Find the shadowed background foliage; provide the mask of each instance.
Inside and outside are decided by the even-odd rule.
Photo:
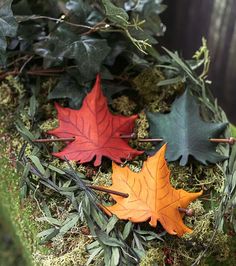
[[[184,58],[190,58],[196,50],[200,47],[202,36],[206,37],[210,51],[211,59],[211,64],[209,74],[209,79],[213,81],[212,89],[220,104],[227,113],[231,121],[236,123],[236,115],[235,111],[236,97],[236,0],[180,0],[176,1],[170,0],[165,0],[164,2],[168,7],[161,17],[167,29],[161,43],[169,49],[178,50]]]

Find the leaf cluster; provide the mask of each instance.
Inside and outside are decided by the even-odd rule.
[[[83,174],[72,169],[69,163],[66,169],[62,169],[49,163],[49,151],[45,145],[32,143],[34,139],[41,137],[41,133],[37,128],[37,123],[43,119],[43,114],[38,112],[39,104],[39,93],[43,101],[48,95],[40,90],[40,79],[29,78],[30,75],[41,76],[59,75],[59,81],[49,95],[49,99],[69,99],[70,107],[79,108],[83,98],[89,90],[96,73],[100,71],[105,80],[105,93],[110,100],[114,94],[126,91],[129,79],[144,69],[154,66],[161,69],[165,78],[157,86],[173,86],[180,83],[185,83],[201,104],[201,116],[208,121],[227,122],[227,118],[222,110],[213,99],[208,89],[207,72],[209,60],[206,47],[202,47],[193,60],[185,61],[177,54],[166,50],[166,55],[161,56],[148,45],[156,42],[155,37],[162,34],[164,29],[159,17],[165,6],[161,5],[159,0],[129,1],[112,1],[107,0],[97,1],[70,0],[59,4],[55,1],[36,1],[24,0],[16,1],[12,6],[14,17],[11,12],[12,0],[3,0],[0,5],[0,26],[4,25],[0,31],[0,58],[4,71],[0,74],[0,78],[4,78],[7,74],[20,75],[26,82],[27,91],[26,95],[27,99],[22,100],[19,108],[22,112],[25,104],[29,106],[26,115],[30,125],[26,127],[22,121],[18,120],[16,126],[24,141],[19,157],[18,167],[23,171],[21,183],[21,196],[24,197],[31,192],[35,198],[45,203],[43,209],[44,216],[42,220],[48,221],[52,227],[39,234],[43,244],[58,235],[65,236],[75,225],[86,224],[95,241],[87,247],[90,254],[89,263],[98,257],[104,257],[105,265],[132,264],[136,265],[143,256],[148,247],[149,241],[157,239],[162,241],[162,234],[157,234],[145,228],[128,223],[119,223],[115,217],[107,218],[96,205],[104,203],[98,200],[98,196],[85,185],[90,183],[84,179]],[[221,154],[230,158],[229,161],[225,161],[222,168],[226,176],[225,191],[219,207],[215,209],[216,217],[216,229],[220,228],[224,221],[224,214],[235,206],[235,151],[225,147],[219,147]],[[45,188],[68,199],[73,207],[68,219],[62,222],[52,217],[46,203]],[[27,145],[32,145],[31,155],[26,154]],[[207,251],[207,247],[199,256],[198,262]],[[52,149],[57,152],[58,147],[53,144]],[[196,72],[202,69],[202,73],[198,76]],[[234,216],[230,217],[233,222]]]
[[[109,100],[115,94],[127,89],[127,84],[114,84],[112,80],[123,75],[127,68],[132,74],[140,68],[140,62],[147,63],[143,56],[152,49],[149,45],[157,43],[156,38],[164,33],[165,28],[160,20],[159,14],[165,10],[166,6],[161,4],[162,1],[115,1],[105,0],[101,1],[79,0],[57,1],[52,0],[44,2],[40,1],[20,0],[12,3],[12,0],[4,0],[1,5],[0,22],[0,65],[4,70],[0,76],[0,80],[9,74],[20,75],[26,83],[34,83],[33,76],[41,76],[60,75],[58,83],[50,93],[47,99],[68,99],[70,107],[78,109],[96,74],[100,72],[105,80],[105,92]]]

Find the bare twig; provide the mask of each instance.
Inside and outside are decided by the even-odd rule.
[[[129,194],[113,190],[103,187],[99,186],[91,185],[85,185],[88,187],[94,190],[100,191],[103,192],[112,194],[120,196],[126,198],[130,195]]]

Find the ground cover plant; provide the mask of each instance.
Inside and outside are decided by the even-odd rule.
[[[12,224],[12,229],[29,265],[214,265],[221,263],[231,265],[235,258],[234,238],[235,222],[235,159],[236,153],[232,126],[210,92],[210,82],[207,77],[210,61],[207,45],[204,39],[200,48],[190,60],[185,60],[175,53],[162,48],[156,49],[158,38],[166,30],[159,17],[166,7],[161,1],[112,1],[108,0],[96,1],[79,0],[59,1],[19,1],[3,0],[0,4],[0,50],[1,160],[0,207],[6,221]]]

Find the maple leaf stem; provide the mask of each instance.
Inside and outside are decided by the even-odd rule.
[[[210,138],[209,141],[217,143],[227,143],[232,145],[236,143],[236,138],[231,137],[229,138],[221,138],[223,139]]]
[[[56,142],[60,142],[73,141],[76,139],[73,137],[71,138],[59,138],[41,139],[36,139],[32,141],[38,143]],[[227,143],[232,145],[236,143],[236,138],[231,137],[229,138],[220,138],[218,139],[214,138],[210,138],[209,140],[210,142],[221,143]],[[161,138],[144,138],[142,139],[140,138],[136,139],[140,142],[161,142],[164,140]],[[135,133],[131,133],[133,134],[125,135],[124,135],[119,136],[123,139],[135,139],[136,137]]]
[[[154,139],[150,138],[145,138],[143,139],[136,139],[140,142],[161,142],[164,140],[161,138],[152,138]]]
[[[193,209],[187,209],[179,207],[178,210],[183,213],[184,213],[188,216],[190,216],[190,217],[194,215],[194,213]]]
[[[121,135],[120,134],[120,138],[125,139],[136,139],[136,137],[137,137],[135,133],[130,133],[132,134],[123,135],[125,134]]]
[[[41,139],[36,139],[32,141],[38,143],[54,142],[62,142],[69,141],[73,141],[75,140],[74,136],[73,138],[57,138]]]
[[[94,185],[87,185],[87,187],[88,187],[95,190],[108,193],[120,196],[126,198],[130,195],[129,194],[117,191],[116,191],[102,187]]]

